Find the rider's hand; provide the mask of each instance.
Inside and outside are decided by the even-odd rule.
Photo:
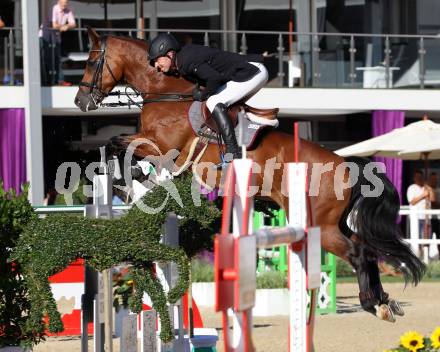
[[[202,90],[198,88],[194,88],[193,93],[192,91],[193,97],[193,99],[197,101],[203,101],[207,99],[207,95],[205,90]]]

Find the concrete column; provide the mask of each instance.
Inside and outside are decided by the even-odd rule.
[[[364,17],[365,21],[365,33],[373,33],[378,34],[382,33],[383,28],[383,19],[382,2],[380,1],[367,0],[365,7],[365,13]],[[373,67],[379,64],[384,61],[385,57],[383,45],[383,39],[379,37],[373,37],[375,38],[370,38],[366,41],[372,44],[372,54],[371,63]]]
[[[236,30],[236,0],[231,0],[227,1],[228,6],[227,7],[227,25],[228,30]],[[237,35],[233,33],[228,34],[228,50],[233,52],[237,52]]]
[[[228,1],[226,0],[220,0],[219,4],[220,6],[220,29],[223,30],[227,30],[228,28],[227,11],[228,5]],[[223,50],[228,50],[228,36],[226,33],[222,33],[222,44],[221,46]]]
[[[310,13],[309,11],[310,16],[311,32],[317,32],[318,30],[318,26],[317,11],[316,0],[310,0],[309,4],[310,8]]]
[[[42,120],[41,91],[39,42],[38,33],[39,24],[38,21],[38,2],[34,0],[22,0],[22,7],[23,37],[23,63],[24,73],[25,107],[26,141],[26,157],[27,179],[31,184],[29,196],[30,202],[34,205],[43,205],[44,193],[43,153]]]
[[[294,0],[294,7],[296,10],[296,17],[294,20],[296,23],[296,27],[298,32],[311,32],[310,13],[310,1],[300,0]],[[306,36],[300,36],[297,41],[297,51],[300,53],[305,53],[310,51],[311,45],[310,37]]]
[[[137,16],[136,20],[137,30],[138,30],[137,34],[137,38],[141,39],[145,39],[145,33],[142,31],[145,29],[144,22],[143,0],[136,0],[136,16]]]
[[[225,30],[236,30],[236,0],[220,0],[220,29]],[[237,50],[237,35],[230,33],[222,33],[222,49],[234,52],[238,51]]]
[[[158,1],[156,0],[152,0],[151,2],[151,6],[150,19],[149,26],[150,30],[153,30],[150,33],[150,39],[151,39],[157,36],[158,22]]]

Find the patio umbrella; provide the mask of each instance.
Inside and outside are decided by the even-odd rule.
[[[404,127],[395,129],[388,133],[338,150],[335,153],[341,156],[378,156],[403,159],[406,160],[413,160],[424,159],[424,148],[440,140],[440,125],[430,120],[426,119],[409,124]],[[401,154],[399,153],[406,150],[413,151],[419,150],[419,153],[407,154]],[[429,157],[432,159],[435,157]]]
[[[427,159],[430,160],[440,160],[440,140],[436,140],[430,140],[421,145],[411,148],[404,149],[398,153],[400,159],[407,160]]]
[[[425,173],[427,177],[428,165],[428,160],[440,160],[440,140],[432,140],[430,139],[421,145],[410,147],[399,152],[398,155],[399,158],[405,160],[424,160]]]
[[[428,159],[440,159],[440,125],[428,119],[423,120],[412,123],[404,127],[393,130],[390,132],[380,136],[372,138],[345,148],[339,149],[335,153],[341,156],[378,156],[408,160],[424,160],[425,174],[427,176],[428,166]]]
[[[336,151],[339,156],[378,156],[403,159],[404,160],[424,160],[425,176],[427,178],[428,170],[428,159],[435,159],[440,156],[440,124],[437,124],[425,118],[423,120],[412,123],[404,127],[395,129],[390,132]],[[428,232],[428,222],[425,222],[425,237]]]

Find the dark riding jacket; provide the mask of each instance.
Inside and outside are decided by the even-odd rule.
[[[257,67],[249,63],[250,61],[255,62],[262,62],[264,58],[260,55],[242,55],[196,44],[187,44],[177,53],[176,60],[176,66],[179,73],[187,78],[200,84],[206,87],[206,95],[212,95],[218,90],[220,86],[229,81],[244,82],[254,77],[260,71]]]

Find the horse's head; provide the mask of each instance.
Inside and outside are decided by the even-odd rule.
[[[110,47],[109,43],[112,38],[104,36],[100,37],[93,28],[88,27],[88,34],[92,45],[89,54],[84,75],[80,84],[74,103],[84,112],[98,109],[99,105],[102,101],[114,87],[122,77],[123,73],[118,53]]]

